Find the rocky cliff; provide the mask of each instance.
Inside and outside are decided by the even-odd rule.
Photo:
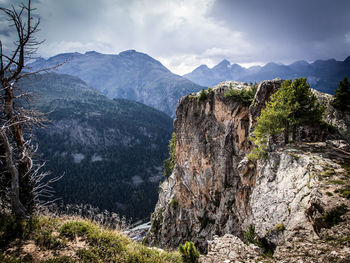
[[[269,97],[280,87],[282,81],[277,79],[260,83],[253,102],[249,107],[225,97],[224,93],[229,87],[239,89],[248,88],[247,84],[236,82],[224,82],[208,92],[207,96],[201,98],[199,94],[192,94],[181,99],[178,106],[174,129],[176,136],[176,148],[175,165],[172,175],[160,186],[159,199],[152,217],[152,226],[146,240],[150,244],[155,244],[165,247],[174,247],[188,240],[193,241],[202,252],[209,252],[202,262],[223,262],[227,259],[249,262],[249,258],[236,258],[244,249],[256,251],[252,254],[244,253],[252,258],[252,262],[261,256],[261,247],[266,251],[275,252],[275,258],[283,257],[290,250],[297,251],[297,248],[304,248],[303,252],[294,252],[300,255],[311,248],[307,245],[302,246],[294,244],[308,241],[315,250],[311,254],[326,247],[342,258],[350,257],[349,244],[349,214],[346,209],[349,205],[349,172],[350,156],[348,144],[349,116],[339,113],[329,104],[331,96],[315,92],[319,100],[327,105],[326,122],[332,125],[332,129],[302,127],[298,132],[297,141],[293,144],[283,145],[277,143],[266,159],[261,159],[255,163],[248,161],[246,156],[252,148],[249,139],[257,118]],[[254,238],[259,241],[260,248],[252,249],[239,240],[247,241],[243,234],[255,226]],[[327,244],[316,249],[314,244]],[[230,258],[229,251],[234,251]],[[231,243],[236,245],[229,249]],[[223,238],[231,242],[223,242]],[[329,255],[324,251],[325,257]]]

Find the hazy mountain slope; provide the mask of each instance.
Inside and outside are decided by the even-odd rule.
[[[59,54],[46,60],[40,59],[30,65],[35,69],[49,67],[65,62],[62,66],[57,69],[57,72],[79,77],[93,88],[104,93],[108,98],[122,98],[137,101],[161,110],[171,116],[175,116],[175,110],[178,101],[181,97],[190,93],[201,89],[200,86],[182,77],[172,73],[158,61],[147,55],[133,50],[128,50],[116,55],[108,55],[95,52],[88,52],[84,54],[74,53]]]
[[[337,61],[333,59],[327,60],[318,60],[310,64],[305,61],[297,61],[289,65],[285,65],[273,63],[269,63],[262,67],[258,66],[251,67],[247,69],[235,64],[231,65],[229,61],[224,60],[217,65],[210,69],[205,65],[201,65],[190,73],[184,75],[184,77],[202,86],[213,86],[222,81],[234,80],[248,82],[259,82],[263,80],[278,78],[287,79],[292,79],[300,77],[307,77],[312,87],[320,91],[333,94],[337,86],[339,81],[346,77],[350,77],[350,57],[349,57],[343,61]]]
[[[49,112],[48,117],[52,123],[43,128],[36,131],[37,138],[42,159],[48,160],[45,169],[53,171],[55,176],[64,174],[63,178],[54,185],[58,196],[62,198],[65,203],[89,203],[100,208],[112,210],[134,218],[147,217],[153,208],[157,198],[157,191],[158,183],[162,176],[161,166],[163,161],[167,156],[167,147],[172,128],[172,119],[163,113],[143,104],[122,99],[112,100],[89,87],[78,78],[66,75],[50,73],[28,79],[22,82],[22,86],[35,92],[33,104],[43,112]]]

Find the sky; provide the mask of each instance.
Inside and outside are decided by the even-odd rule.
[[[110,54],[117,54],[125,50],[132,49],[145,53],[158,60],[173,72],[182,75],[191,71],[203,63],[211,67],[225,59],[243,66],[261,65],[271,62],[288,64],[298,60],[310,61],[333,58],[343,60],[350,55],[350,0],[151,0],[32,0],[35,12],[40,18],[40,30],[36,38],[45,40],[38,50],[39,55],[45,58],[61,53],[94,51]],[[0,15],[0,38],[5,46],[10,44],[12,34],[5,20]],[[0,0],[0,7],[7,7],[11,4],[20,4],[22,0]]]

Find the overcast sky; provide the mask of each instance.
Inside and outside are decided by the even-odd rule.
[[[257,64],[264,64],[271,61],[285,63],[301,60],[313,61],[317,59],[335,58],[343,61],[350,53],[350,0],[154,0],[32,0],[41,18],[40,32],[37,37],[46,40],[41,46],[39,52],[44,58],[63,52],[83,52],[94,50],[103,53],[116,54],[129,48],[146,53],[159,60],[173,72],[181,75],[189,72],[201,64],[213,66],[225,58],[231,62],[247,66]],[[0,21],[0,39],[6,44],[10,36],[6,23]],[[0,0],[0,6],[6,6],[10,3],[23,2],[19,0]]]

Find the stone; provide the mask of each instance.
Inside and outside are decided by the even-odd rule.
[[[248,84],[236,82],[223,82],[208,93],[207,99],[199,101],[191,95],[183,97],[179,102],[174,128],[176,136],[176,153],[174,170],[170,177],[160,185],[159,199],[152,217],[152,227],[146,239],[147,244],[173,248],[187,241],[193,241],[201,253],[208,253],[201,257],[203,262],[257,262],[263,258],[262,251],[267,248],[275,252],[274,257],[283,262],[295,262],[314,257],[318,253],[330,250],[322,259],[328,260],[333,250],[337,252],[337,258],[346,258],[346,249],[335,248],[335,244],[327,241],[327,235],[323,231],[327,226],[323,224],[325,211],[329,211],[341,203],[350,207],[349,201],[338,194],[328,194],[330,183],[322,180],[326,168],[334,171],[344,171],[339,163],[350,162],[349,143],[347,134],[343,132],[330,133],[326,130],[317,130],[311,127],[301,127],[305,137],[298,136],[294,144],[276,144],[268,154],[268,158],[252,163],[246,157],[253,147],[249,139],[257,118],[271,95],[281,86],[282,80],[277,79],[260,83],[252,105],[249,107],[225,97],[225,92],[231,87],[239,89],[248,88]],[[337,119],[341,114],[329,105],[331,99],[328,95],[314,92],[321,103],[327,103],[326,121],[337,129],[349,130],[350,124],[347,117],[342,120]],[[264,241],[265,249],[243,243],[244,233],[251,224],[255,226],[256,237]],[[336,237],[348,243],[346,238],[347,232]],[[170,204],[172,200],[176,200],[178,204],[175,210]],[[349,220],[345,219],[343,227],[349,228]],[[304,255],[293,257],[293,250]],[[332,186],[336,190],[341,186]],[[335,179],[342,176],[342,172]]]

